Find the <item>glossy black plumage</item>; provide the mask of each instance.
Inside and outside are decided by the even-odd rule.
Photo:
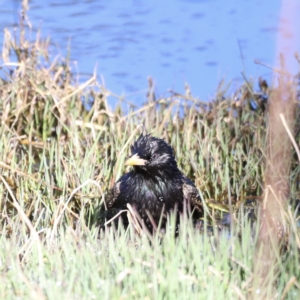
[[[128,204],[132,205],[137,211],[147,228],[152,231],[153,220],[158,225],[163,211],[162,224],[164,228],[167,214],[176,207],[178,212],[182,212],[185,207],[191,206],[191,209],[196,211],[195,216],[203,215],[202,202],[199,194],[194,184],[178,169],[173,150],[164,140],[156,138],[150,135],[143,135],[143,133],[131,147],[132,156],[127,160],[125,164],[133,166],[132,170],[121,177],[109,192],[106,199],[106,204],[108,209],[126,210]],[[152,222],[149,217],[151,214]]]

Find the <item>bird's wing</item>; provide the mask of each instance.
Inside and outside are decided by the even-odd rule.
[[[99,211],[98,215],[97,224],[102,228],[104,228],[106,222],[114,218],[119,212],[119,211],[123,209],[119,207],[116,207],[116,203],[118,199],[118,197],[120,193],[120,188],[121,182],[119,181],[114,184],[114,186],[108,192],[105,197],[105,204],[100,207],[105,209]]]
[[[184,200],[188,202],[192,207],[192,209],[196,209],[198,212],[203,213],[203,206],[201,197],[197,189],[192,181],[185,176],[183,176],[183,184],[182,188],[183,192]]]
[[[105,200],[107,208],[111,208],[115,203],[120,193],[120,189],[121,181],[117,181],[119,182],[116,182],[112,189],[110,189],[106,197],[106,200]]]

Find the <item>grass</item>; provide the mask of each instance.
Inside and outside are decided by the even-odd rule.
[[[172,299],[176,296],[185,299],[216,299],[216,296],[234,298],[239,294],[244,292],[233,282],[239,283],[241,269],[248,271],[251,269],[251,261],[253,257],[249,248],[244,249],[240,246],[234,250],[234,256],[230,255],[231,247],[226,236],[221,236],[216,246],[212,237],[197,235],[189,224],[181,234],[179,239],[175,241],[172,233],[167,233],[163,241],[155,240],[150,244],[147,237],[138,238],[131,232],[118,231],[106,233],[97,241],[95,232],[89,231],[85,234],[69,228],[57,238],[55,245],[45,245],[42,250],[43,260],[43,267],[39,265],[37,246],[32,246],[30,253],[20,263],[17,245],[20,240],[2,240],[5,251],[1,252],[1,261],[5,262],[6,267],[3,271],[3,278],[1,290],[1,295],[7,299],[16,297],[32,299],[43,297],[50,299],[54,299],[58,297],[66,299],[141,299],[145,298],[156,299]]]
[[[49,61],[48,42],[37,39],[32,42],[25,39],[26,26],[21,24],[20,31],[14,37],[6,31],[0,72],[0,198],[1,218],[0,277],[1,275],[0,298],[11,299],[238,299],[248,299],[254,292],[259,298],[260,290],[253,290],[255,278],[254,267],[256,257],[257,225],[251,212],[261,200],[264,188],[266,152],[266,129],[268,125],[267,100],[272,93],[272,87],[257,90],[253,81],[247,81],[232,95],[228,96],[221,86],[212,102],[204,102],[190,95],[171,93],[169,97],[146,101],[144,105],[138,108],[126,103],[123,98],[117,97],[119,104],[114,110],[107,105],[114,95],[99,84],[94,76],[85,83],[77,83],[73,74],[71,62],[63,58]],[[171,225],[163,236],[138,235],[131,225],[127,230],[111,228],[100,233],[96,223],[99,206],[105,199],[105,193],[125,170],[123,164],[131,144],[139,133],[144,130],[164,139],[174,147],[179,166],[195,183],[203,196],[206,215],[202,230],[194,228],[188,219],[183,218],[180,235],[176,239]],[[295,151],[293,153],[290,176],[290,204],[287,210],[287,251],[281,254],[270,268],[269,275],[273,280],[275,291],[271,285],[268,292],[269,298],[298,299],[300,286],[299,253],[300,239],[294,204],[299,195],[299,162]],[[299,142],[299,102],[295,110],[294,139]],[[222,219],[230,213],[232,227],[222,225]],[[92,100],[93,104],[88,112],[84,105]],[[170,224],[175,221],[172,215]]]
[[[81,225],[74,229],[70,227],[60,230],[51,242],[51,229],[44,229],[41,249],[36,242],[31,242],[25,232],[7,238],[2,234],[0,255],[1,263],[1,281],[0,294],[3,299],[58,299],[173,299],[177,296],[181,299],[247,299],[247,295],[251,292],[251,283],[253,279],[252,265],[255,259],[253,231],[248,222],[243,221],[242,228],[242,241],[235,237],[229,239],[227,234],[223,232],[219,235],[211,236],[207,234],[199,235],[188,221],[175,241],[174,234],[170,229],[162,240],[155,237],[150,240],[145,236],[139,237],[131,230],[106,231],[98,239],[96,230],[83,230]],[[294,243],[289,252],[277,262],[278,272],[275,268],[270,270],[270,276],[276,277],[278,281],[278,295],[282,295],[284,289],[288,286],[288,296],[284,299],[297,299],[299,295],[299,285],[294,285],[299,275],[299,262],[298,249]],[[39,258],[40,253],[42,257],[41,262]],[[287,284],[292,281],[291,286]]]

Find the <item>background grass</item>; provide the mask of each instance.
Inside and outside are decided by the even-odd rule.
[[[187,89],[185,96],[172,91],[169,96],[155,101],[149,97],[141,107],[135,107],[98,84],[95,76],[85,83],[77,83],[67,57],[49,61],[48,48],[49,41],[36,40],[32,42],[25,39],[26,27],[21,24],[20,30],[14,37],[6,30],[1,62],[0,97],[0,205],[1,211],[0,284],[0,298],[11,299],[239,299],[247,299],[253,291],[256,234],[256,210],[264,189],[266,134],[268,123],[267,105],[272,89],[261,80],[259,86],[248,79],[233,95],[228,95],[221,84],[212,103],[204,102],[190,95]],[[206,216],[201,230],[193,227],[188,218],[183,220],[180,235],[176,239],[172,230],[173,216],[163,238],[159,236],[138,235],[130,225],[127,230],[110,228],[100,233],[96,223],[99,206],[105,199],[105,193],[125,170],[123,163],[129,152],[129,146],[142,130],[164,139],[173,146],[180,169],[192,179],[203,196]],[[290,179],[290,203],[286,215],[288,233],[285,250],[269,271],[278,292],[269,295],[276,298],[299,299],[299,248],[300,244],[295,207],[299,189],[299,161],[293,152]],[[299,144],[299,103],[295,110],[295,140]],[[117,97],[120,104],[112,110],[108,104],[111,97]]]

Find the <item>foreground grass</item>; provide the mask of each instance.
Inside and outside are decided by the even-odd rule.
[[[247,299],[252,292],[253,273],[252,268],[255,257],[255,237],[250,225],[244,221],[242,227],[242,240],[237,239],[235,232],[231,237],[225,232],[213,236],[206,234],[200,235],[189,222],[185,221],[178,238],[176,240],[172,231],[167,231],[163,239],[155,237],[150,239],[146,236],[138,237],[130,227],[126,233],[123,229],[106,231],[98,238],[97,230],[87,230],[67,228],[59,231],[52,241],[50,229],[43,231],[44,237],[40,245],[23,233],[17,236],[12,236],[9,240],[2,234],[0,255],[1,269],[0,298],[5,299],[165,299]],[[288,291],[285,299],[299,299],[299,286],[295,285],[300,274],[298,250],[294,244],[288,253],[277,261],[277,265],[269,271],[269,275],[277,279],[277,297],[284,295],[284,290]],[[258,297],[260,291],[256,290]]]
[[[77,84],[72,73],[70,62],[66,59],[49,62],[48,57],[48,43],[38,40],[31,44],[24,37],[24,30],[22,26],[19,40],[6,32],[1,61],[0,98],[0,197],[1,221],[0,274],[1,278],[0,297],[7,299],[175,299],[247,299],[253,292],[256,235],[253,208],[260,201],[264,187],[266,129],[268,125],[267,100],[273,89],[264,87],[257,91],[251,81],[247,82],[233,95],[227,96],[221,86],[212,103],[204,102],[190,95],[171,94],[156,101],[150,99],[140,108],[125,103],[123,97],[117,97],[121,105],[112,110],[108,104],[111,98],[116,96],[97,83],[95,76],[83,84]],[[170,229],[164,237],[138,236],[131,227],[127,231],[110,229],[100,234],[96,225],[100,204],[105,201],[105,193],[124,171],[123,164],[131,143],[144,130],[164,139],[173,146],[179,166],[195,183],[203,195],[207,225],[201,230],[193,228],[187,220],[183,221],[178,239]],[[274,298],[299,299],[299,234],[292,200],[298,198],[299,184],[299,161],[293,152],[290,179],[290,206],[287,213],[287,251],[280,255],[268,274],[274,278],[276,295],[270,293]],[[295,140],[300,141],[299,103],[296,104]],[[231,227],[222,228],[221,220],[230,212]],[[94,102],[89,111],[84,109],[84,103]],[[9,54],[14,53],[14,62]],[[249,218],[242,214],[247,211]]]

